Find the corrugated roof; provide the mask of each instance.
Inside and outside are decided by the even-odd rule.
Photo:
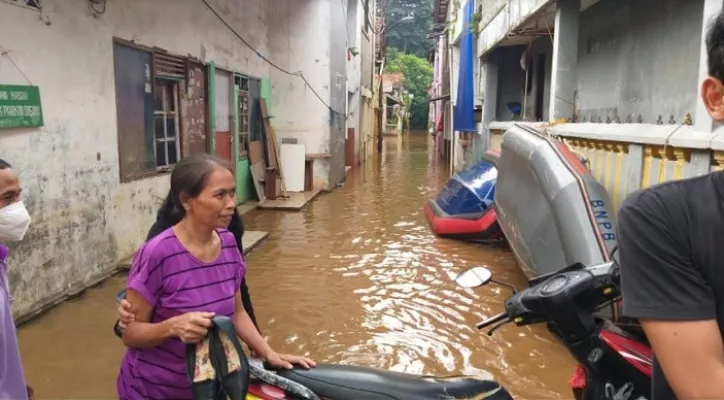
[[[404,79],[404,75],[400,72],[401,73],[384,73],[383,76],[384,81],[389,82],[394,86],[392,87],[400,87]]]

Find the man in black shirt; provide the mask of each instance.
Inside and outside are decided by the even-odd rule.
[[[724,399],[724,349],[722,334],[724,330],[724,172],[715,172],[707,175],[679,181],[665,183],[634,193],[627,197],[618,213],[619,250],[623,296],[623,315],[639,319],[654,351],[653,400],[686,399]],[[706,41],[708,56],[708,76],[702,83],[702,99],[712,119],[724,123],[724,12],[710,26]]]

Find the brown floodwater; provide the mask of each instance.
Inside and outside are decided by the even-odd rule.
[[[451,277],[466,267],[486,263],[497,279],[521,286],[526,282],[506,246],[482,246],[437,238],[430,232],[421,209],[425,200],[435,195],[448,179],[444,164],[431,156],[426,135],[386,139],[384,154],[350,173],[344,185],[317,198],[299,213],[255,210],[243,215],[247,229],[270,231],[270,238],[248,256],[248,282],[261,328],[277,351],[310,355],[318,361],[372,366],[420,374],[489,374],[502,383],[519,399],[572,398],[566,383],[576,364],[543,326],[520,328],[508,325],[490,337],[474,328],[477,321],[503,310],[503,301],[510,293],[504,288],[489,286],[472,291],[456,287]],[[85,293],[82,298],[64,304],[20,328],[20,345],[27,377],[39,399],[115,399],[115,381],[124,346],[110,331],[115,318],[115,295],[126,280],[120,275]]]

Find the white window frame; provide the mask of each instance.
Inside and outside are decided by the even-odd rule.
[[[168,99],[168,92],[165,87],[162,94],[162,104],[163,110],[155,110],[155,96],[154,99],[153,121],[154,125],[154,157],[156,160],[157,170],[162,171],[171,169],[175,163],[170,163],[169,158],[167,143],[171,141],[175,141],[176,153],[176,163],[181,158],[180,143],[179,92],[179,81],[171,79],[166,79],[157,76],[154,80],[154,90],[155,92],[157,83],[162,82],[164,86],[168,85],[172,86],[173,99]],[[160,116],[163,123],[164,138],[160,138],[156,137],[156,126]],[[173,117],[176,127],[174,136],[169,135],[167,121],[169,117]],[[157,160],[157,148],[159,143],[163,143],[165,150],[164,150],[165,160]],[[173,102],[173,111],[170,111],[169,102]]]

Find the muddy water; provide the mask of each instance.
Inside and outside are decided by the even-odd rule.
[[[421,210],[424,200],[436,194],[448,177],[443,167],[429,154],[426,136],[413,136],[408,139],[387,139],[383,157],[351,173],[345,185],[317,199],[302,212],[253,211],[243,216],[249,229],[271,231],[271,237],[248,257],[249,269],[248,281],[259,320],[273,347],[279,351],[309,354],[317,360],[375,366],[414,373],[435,374],[479,373],[492,375],[521,399],[571,398],[566,382],[575,364],[543,327],[526,328],[504,327],[490,337],[474,329],[474,323],[501,310],[507,290],[490,286],[473,291],[456,288],[450,277],[468,265],[489,264],[497,279],[521,285],[525,282],[508,250],[503,247],[486,247],[439,239],[430,233]],[[19,330],[26,372],[39,398],[68,399],[114,398],[116,373],[123,348],[111,332],[115,306],[114,296],[125,280],[120,276],[89,292],[81,299],[61,306]]]

